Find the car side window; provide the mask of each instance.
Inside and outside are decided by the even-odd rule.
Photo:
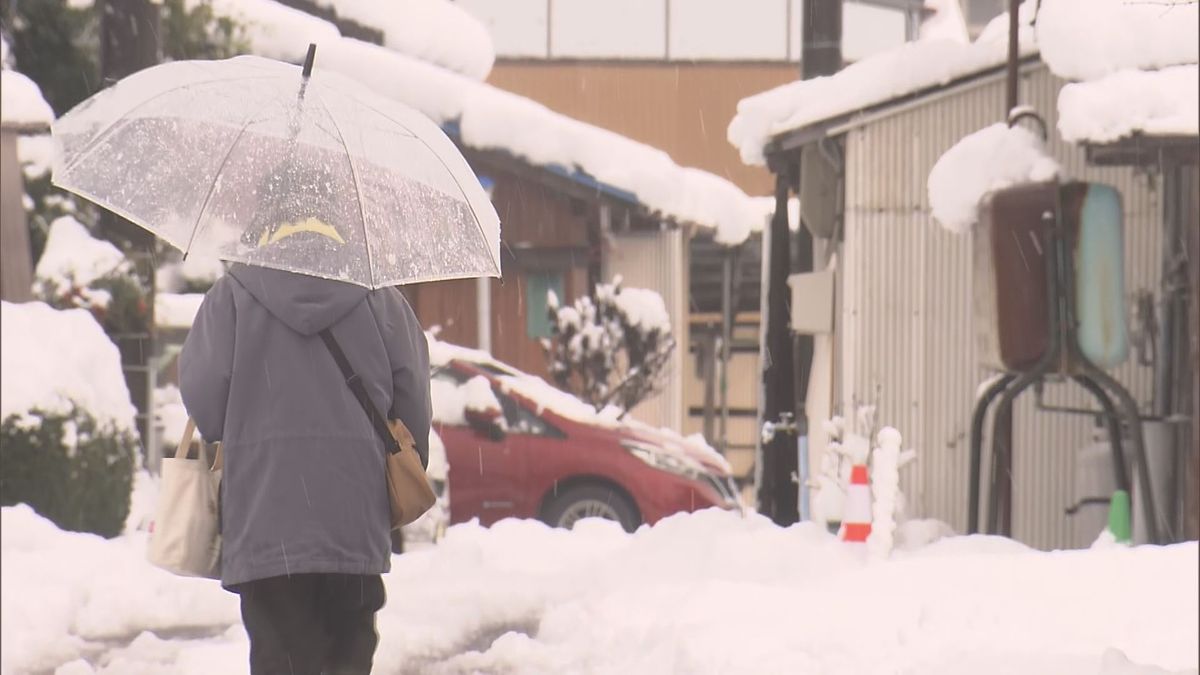
[[[555,437],[565,437],[562,432],[537,416],[520,404],[516,400],[500,391],[494,391],[501,404],[506,420],[509,433]]]

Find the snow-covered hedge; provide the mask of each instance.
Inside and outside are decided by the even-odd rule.
[[[121,370],[119,353],[89,312],[82,310],[58,311],[42,303],[0,303],[0,413],[0,505],[26,503],[64,528],[114,536],[120,533],[128,513],[133,473],[138,461],[133,407]]]

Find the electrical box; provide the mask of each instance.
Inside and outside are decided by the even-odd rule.
[[[801,334],[827,334],[833,331],[834,296],[835,290],[835,272],[832,268],[818,272],[795,274],[788,276],[788,282],[791,292],[791,311],[790,326],[792,331]]]
[[[837,167],[823,155],[817,145],[813,144],[805,148],[801,155],[800,166],[799,194],[801,219],[804,226],[808,228],[815,238],[830,239],[835,235],[837,228],[839,197],[838,187],[839,179]]]

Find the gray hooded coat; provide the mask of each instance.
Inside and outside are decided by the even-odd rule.
[[[228,586],[262,578],[299,573],[379,574],[390,569],[390,517],[385,485],[384,448],[318,332],[329,327],[379,410],[403,421],[414,434],[423,462],[427,462],[431,413],[427,340],[413,312],[397,288],[370,291],[359,286],[257,267],[235,265],[207,293],[180,355],[180,389],[184,404],[205,441],[222,441],[224,456],[222,483],[222,584]]]

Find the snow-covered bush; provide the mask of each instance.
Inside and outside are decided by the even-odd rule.
[[[58,311],[42,303],[0,303],[0,400],[0,505],[26,503],[64,529],[88,531],[107,536],[120,535],[128,513],[133,475],[139,461],[133,409],[121,370],[119,353],[90,313],[80,310]]]
[[[58,217],[51,225],[45,247],[35,270],[34,292],[37,297],[57,309],[81,308],[90,311],[109,334],[140,332],[148,312],[147,294],[131,264],[120,250],[110,242],[94,238],[83,224],[71,215]]]
[[[676,346],[665,305],[660,295],[650,289],[622,288],[622,280],[618,275],[611,284],[598,284],[592,296],[580,296],[572,305],[561,305],[553,291],[549,293],[549,313],[552,325],[551,337],[542,341],[549,361],[551,375],[558,385],[601,410],[610,405],[628,411],[657,391],[662,384],[669,359]]]

